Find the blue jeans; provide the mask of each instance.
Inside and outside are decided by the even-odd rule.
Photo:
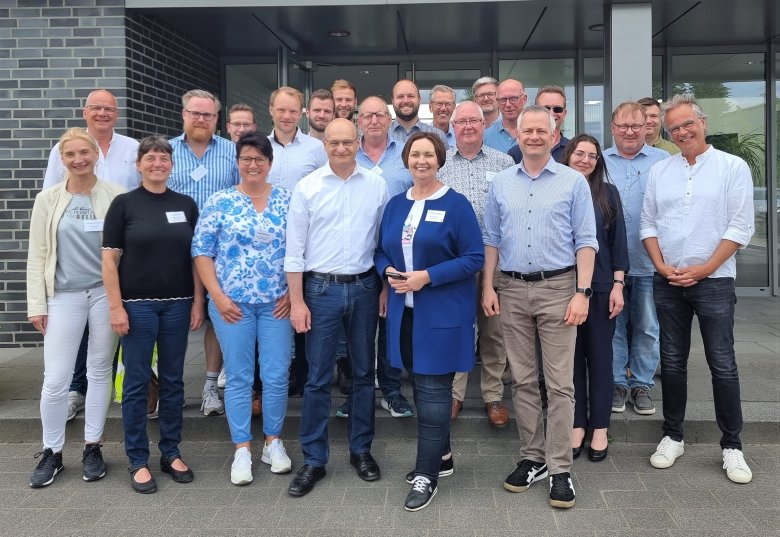
[[[164,457],[171,458],[180,455],[178,446],[181,440],[182,422],[182,407],[184,399],[183,369],[188,339],[192,299],[159,301],[150,300],[125,302],[124,307],[128,315],[130,330],[122,339],[124,371],[122,414],[124,430],[125,450],[132,469],[147,465],[149,456],[149,443],[147,433],[147,405],[153,348],[156,342],[158,353],[159,400],[159,416],[160,438],[158,446]]]
[[[614,384],[632,388],[641,386],[654,387],[653,377],[659,362],[659,325],[653,300],[653,276],[627,276],[625,280],[624,297],[625,305],[623,311],[617,316],[615,332],[612,342],[613,350],[613,360],[612,364]],[[631,377],[627,378],[627,367],[631,372]]]
[[[368,275],[350,283],[338,283],[306,275],[304,298],[311,313],[311,328],[306,334],[306,346],[309,369],[308,378],[304,389],[301,420],[301,444],[305,464],[324,468],[329,459],[328,426],[331,398],[331,383],[339,336],[340,326],[344,327],[349,347],[353,377],[352,393],[349,397],[350,409],[347,426],[350,452],[356,454],[369,453],[374,434],[374,374],[375,342],[378,314],[378,299],[382,284],[374,270]]]
[[[392,366],[387,356],[386,322],[384,318],[379,318],[378,323],[376,373],[378,385],[384,397],[389,397],[393,395],[401,393],[401,369]],[[343,333],[340,337],[338,357],[345,356],[349,363],[349,352],[341,354],[342,343],[346,346],[346,341],[342,342],[341,338],[344,338]]]
[[[689,288],[670,286],[665,279],[657,275],[654,280],[655,302],[661,329],[661,372],[664,420],[663,433],[676,441],[683,441],[683,428],[687,399],[687,367],[689,356],[693,314],[697,315],[704,346],[706,360],[711,372],[716,421],[722,433],[720,444],[723,449],[730,448],[741,449],[740,433],[743,425],[739,378],[734,348],[733,328],[736,299],[733,278],[705,278]]]
[[[433,481],[437,481],[442,457],[451,451],[450,442],[451,409],[452,399],[452,384],[455,372],[438,375],[432,375],[413,373],[413,308],[404,308],[401,322],[400,337],[400,347],[402,360],[412,381],[414,403],[417,410],[418,435],[415,474],[424,476]]]
[[[252,388],[256,358],[255,347],[258,343],[260,374],[263,385],[262,397],[263,409],[263,430],[265,435],[277,436],[281,434],[287,409],[288,389],[288,372],[292,355],[291,339],[292,329],[289,319],[277,319],[273,317],[275,302],[254,304],[236,303],[242,312],[242,319],[234,324],[225,323],[213,301],[209,301],[210,316],[223,353],[226,378],[225,392],[225,407],[232,441],[236,444],[252,441],[251,426],[251,416]]]

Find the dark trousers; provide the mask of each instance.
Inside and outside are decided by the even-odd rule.
[[[454,372],[438,375],[430,375],[413,373],[413,308],[404,308],[401,325],[400,342],[400,350],[403,363],[410,375],[412,382],[414,403],[417,410],[418,435],[415,474],[424,476],[433,481],[437,481],[442,457],[451,451],[450,442],[450,415],[452,398],[451,394]]]
[[[722,449],[730,448],[741,449],[740,433],[743,425],[739,379],[734,348],[733,328],[736,299],[733,278],[706,278],[691,287],[677,287],[669,285],[666,279],[655,275],[653,291],[660,329],[661,372],[664,420],[662,433],[676,441],[683,441],[683,428],[687,399],[687,367],[690,349],[692,318],[697,315],[704,346],[706,360],[711,372],[716,421],[722,432],[720,443]]]
[[[384,318],[379,318],[377,336],[377,349],[376,372],[378,385],[384,397],[401,393],[401,370],[392,366],[387,355],[386,323]],[[345,358],[345,368],[349,371],[349,352],[337,355]],[[346,348],[346,343],[343,348],[341,340],[339,343],[339,349]]]
[[[612,339],[616,323],[615,319],[609,319],[609,292],[594,292],[590,300],[587,321],[578,327],[574,359],[574,376],[575,398],[574,428],[590,428],[595,429],[608,428],[610,420],[613,385],[612,364]]]
[[[88,324],[85,328],[79,347],[73,373],[73,377],[70,386],[69,391],[73,392],[74,391],[79,393],[82,395],[86,395],[88,385],[87,374],[87,351],[89,335]]]

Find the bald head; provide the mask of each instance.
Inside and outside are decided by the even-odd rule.
[[[325,128],[325,136],[326,140],[330,140],[331,138],[340,140],[343,138],[357,138],[357,131],[355,125],[350,121],[344,118],[336,118]]]
[[[83,111],[83,117],[86,123],[88,132],[99,140],[110,139],[115,125],[118,118],[118,108],[116,99],[112,93],[104,89],[98,89],[91,92],[87,97]]]
[[[527,97],[522,83],[513,79],[507,79],[499,84],[498,93],[498,104],[503,118],[504,126],[509,124],[513,126],[526,103]]]

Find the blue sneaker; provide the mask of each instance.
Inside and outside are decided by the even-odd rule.
[[[345,400],[342,404],[337,407],[336,414],[335,412],[336,417],[344,418],[348,418],[350,410],[349,400]]]
[[[413,409],[406,399],[400,392],[396,394],[392,394],[381,399],[381,407],[389,411],[392,417],[413,417]]]

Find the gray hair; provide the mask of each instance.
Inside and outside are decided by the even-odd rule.
[[[681,106],[686,105],[690,107],[699,119],[705,120],[708,116],[705,114],[692,93],[675,94],[672,99],[661,104],[660,109],[660,118],[662,123],[666,128],[666,115],[671,111]]]
[[[190,99],[194,97],[201,98],[209,99],[213,101],[215,105],[218,114],[221,110],[221,104],[218,98],[213,94],[205,90],[199,89],[194,89],[185,93],[182,97],[182,104],[183,108],[187,108]]]
[[[534,105],[528,105],[523,109],[518,117],[517,124],[519,130],[523,118],[526,113],[539,113],[547,115],[549,119],[550,125],[550,129],[551,133],[554,133],[556,129],[555,118],[549,110],[543,106],[532,104]]]
[[[478,79],[473,83],[472,88],[472,93],[476,93],[477,89],[482,86],[487,84],[491,84],[497,86],[500,84],[495,78],[489,76],[485,76]]]
[[[430,93],[432,97],[434,93],[450,93],[453,97],[454,100],[456,97],[455,91],[450,87],[445,85],[440,84],[433,87]]]
[[[475,106],[481,119],[484,120],[484,113],[480,106],[472,101],[462,101],[455,106],[454,111],[452,115],[451,121],[454,121],[458,115],[458,111],[464,106],[471,105]]]
[[[560,95],[563,99],[564,103],[564,108],[566,108],[566,97],[565,90],[561,86],[553,85],[544,85],[538,92],[535,100],[538,101],[539,97],[543,94],[547,93],[551,93]]]

